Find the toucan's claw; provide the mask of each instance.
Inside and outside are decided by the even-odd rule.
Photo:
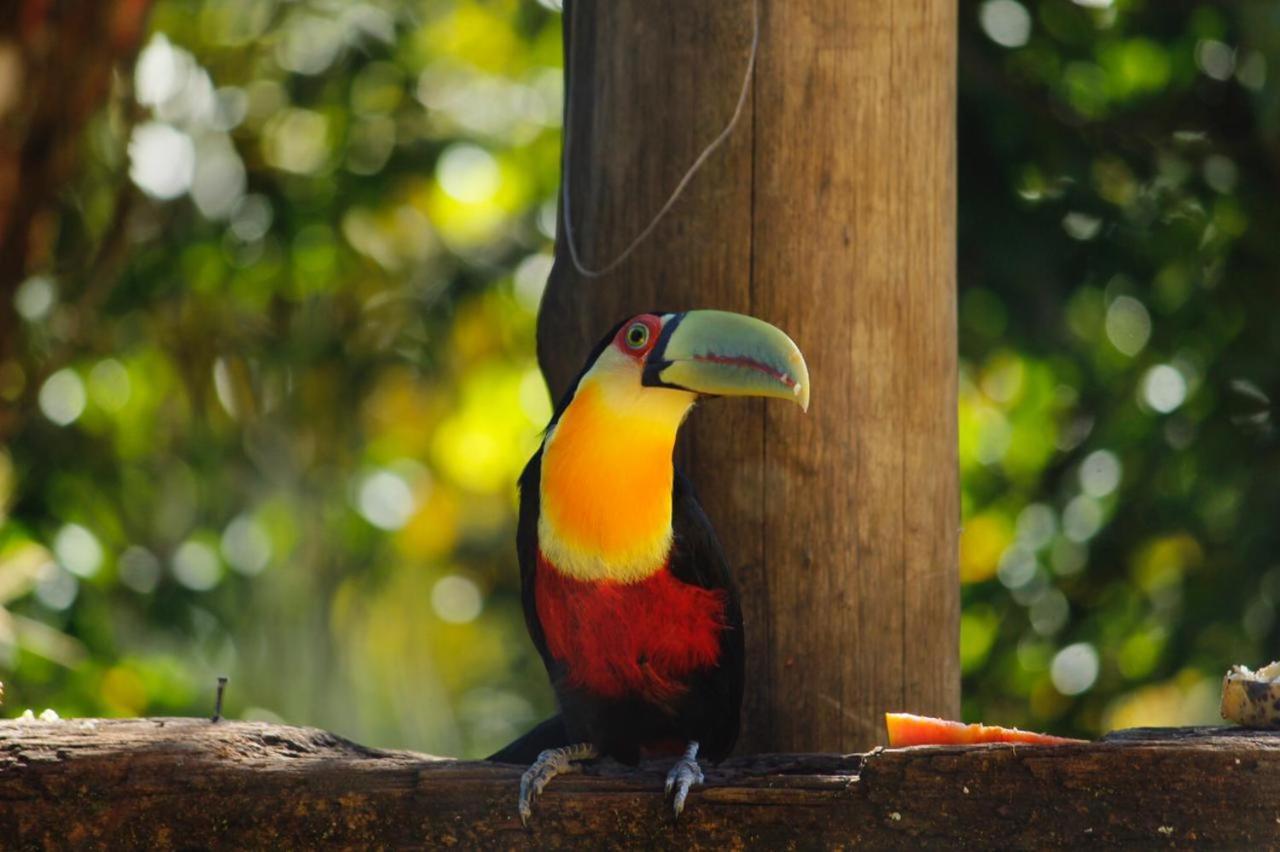
[[[526,828],[532,813],[532,803],[542,792],[548,783],[557,776],[576,772],[579,768],[573,761],[593,759],[599,755],[594,746],[588,743],[581,743],[572,746],[544,750],[522,776],[520,786],[518,808],[522,823]]]
[[[666,795],[673,796],[673,808],[676,819],[680,816],[684,808],[689,791],[693,785],[704,783],[705,778],[696,759],[699,746],[698,741],[691,741],[683,756],[672,768],[668,774],[665,787]]]

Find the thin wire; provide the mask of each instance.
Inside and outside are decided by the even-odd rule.
[[[570,150],[573,127],[572,117],[574,76],[571,65],[567,69],[566,111],[564,133],[561,182],[564,237],[572,263],[579,274],[588,279],[599,278],[617,269],[650,236],[676,203],[703,165],[732,134],[742,114],[751,88],[760,38],[760,0],[753,0],[753,33],[750,53],[738,100],[731,118],[721,132],[697,157],[676,186],[668,199],[649,223],[613,261],[597,269],[586,268],[579,256],[573,230],[570,202]],[[570,55],[576,43],[576,16],[571,13]],[[571,63],[571,55],[566,57],[566,64]]]

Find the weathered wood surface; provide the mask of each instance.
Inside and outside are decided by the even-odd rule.
[[[1280,736],[1234,729],[1130,731],[1096,744],[1058,747],[986,746],[876,751],[865,755],[772,755],[737,758],[707,772],[707,785],[694,790],[684,816],[675,823],[662,801],[663,764],[632,770],[610,765],[556,780],[538,804],[530,832],[521,828],[514,806],[519,768],[365,748],[319,730],[262,724],[187,719],[0,721],[0,846],[7,848],[312,848],[316,847],[529,848],[832,848],[1071,847],[1102,843],[1141,848],[1196,845],[1239,848],[1280,845]]]
[[[742,751],[856,750],[882,741],[878,712],[890,707],[951,716],[959,713],[957,536],[959,523],[956,414],[954,75],[956,4],[950,0],[761,0],[761,36],[752,94],[735,132],[712,157],[650,239],[615,272],[594,281],[574,272],[562,234],[539,322],[539,356],[554,395],[561,395],[593,344],[614,322],[640,311],[710,307],[756,314],[788,331],[807,355],[814,384],[811,410],[739,400],[706,404],[686,425],[681,457],[727,550],[743,590],[748,672]],[[752,35],[752,0],[574,0],[565,4],[566,54],[570,72],[571,205],[578,251],[589,268],[609,264],[655,215],[690,164],[727,123],[740,92]]]

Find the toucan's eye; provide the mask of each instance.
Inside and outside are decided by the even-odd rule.
[[[627,329],[626,336],[627,345],[632,349],[638,350],[643,349],[648,342],[650,335],[650,331],[647,325],[641,322],[635,322]]]

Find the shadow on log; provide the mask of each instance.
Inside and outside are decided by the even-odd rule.
[[[530,832],[522,829],[514,807],[520,768],[366,748],[320,730],[256,723],[179,719],[0,721],[0,838],[5,846],[60,848],[241,848],[347,846],[498,848],[808,848],[940,846],[1060,847],[1099,842],[1142,847],[1200,845],[1240,847],[1280,842],[1280,735],[1220,728],[1124,731],[1098,743],[1058,747],[986,746],[875,751],[865,755],[766,755],[733,759],[710,771],[677,824],[662,801],[663,764],[633,770],[606,765],[555,781],[539,803]]]

